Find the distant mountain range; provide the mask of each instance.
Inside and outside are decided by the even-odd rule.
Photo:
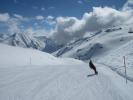
[[[131,30],[132,28],[132,24],[128,25],[125,25],[115,26],[105,29],[101,30],[97,32],[91,33],[86,34],[86,36],[72,41],[63,46],[64,45],[59,45],[55,43],[52,39],[48,38],[45,36],[30,36],[29,34],[23,33],[16,33],[12,35],[10,35],[0,34],[0,42],[6,44],[14,46],[37,49],[46,52],[51,53],[55,56],[60,57],[70,57],[83,60],[87,60],[91,58],[95,58],[102,55],[103,56],[107,54],[113,50],[118,48],[130,41],[133,40],[133,35]]]
[[[46,52],[50,53],[55,51],[61,47],[62,46],[57,45],[54,41],[44,36],[30,36],[29,34],[23,33],[16,33],[12,35],[8,35],[2,34],[0,36],[0,42],[6,44],[13,46],[15,46],[27,48],[31,48],[40,50]]]

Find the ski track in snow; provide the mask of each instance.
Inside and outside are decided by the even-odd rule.
[[[133,87],[132,83],[129,81],[127,86],[124,78],[118,75],[114,72],[108,68],[102,65],[98,64],[97,66],[99,66],[98,69],[99,73],[97,77],[97,75],[91,76],[86,76],[94,73],[90,70],[87,64],[83,64],[81,65],[64,65],[36,66],[29,66],[9,68],[0,68],[0,100],[108,100],[133,100],[133,98],[132,94],[133,90],[131,87]]]

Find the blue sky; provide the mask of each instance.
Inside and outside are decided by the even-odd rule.
[[[116,9],[120,9],[125,3],[128,0],[0,0],[0,12],[3,13],[8,12],[10,14],[14,14],[14,13],[22,15],[27,17],[31,17],[39,15],[42,15],[46,17],[46,16],[50,15],[55,17],[60,16],[74,16],[80,18],[81,18],[84,13],[92,10],[92,7],[102,6],[115,7]]]

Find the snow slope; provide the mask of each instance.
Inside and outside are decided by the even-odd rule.
[[[95,76],[91,75],[93,74],[88,67],[89,66],[85,64],[79,65],[75,65],[71,64],[73,65],[53,65],[47,66],[49,65],[37,66],[31,66],[31,65],[23,67],[5,68],[0,68],[0,100],[108,100],[132,100],[133,98],[133,94],[132,96],[133,90],[133,84],[129,81],[127,85],[124,79],[106,67],[99,65],[98,66],[99,76]]]
[[[85,37],[77,40],[72,43],[70,43],[65,46],[52,54],[59,57],[70,57],[79,59],[83,60],[87,60],[91,58],[98,58],[102,56],[106,56],[108,54],[113,50],[119,48],[119,47],[124,45],[133,39],[133,35],[132,33],[128,33],[129,30],[132,26],[132,24],[128,25],[123,25],[115,27],[112,27],[108,29],[105,29],[101,31],[91,34],[90,33]]]
[[[128,80],[128,84],[125,83],[125,79],[116,73],[105,66],[101,64],[96,64],[99,73],[98,76],[94,75],[92,70],[89,69],[88,64],[82,62],[77,60],[64,58],[62,59],[56,58],[49,54],[42,52],[34,50],[15,47],[8,46],[6,45],[0,44],[0,57],[0,100],[108,100],[133,100],[133,83],[129,81]],[[30,65],[29,61],[29,56],[32,56],[31,63]]]
[[[61,62],[56,58],[51,55],[50,54],[35,50],[29,48],[29,49],[22,48],[18,47],[14,47],[2,44],[0,44],[0,67],[6,66],[10,67],[8,66],[18,66],[33,65],[44,65],[45,63],[45,65],[49,64],[47,65],[56,64],[62,64],[62,62]]]
[[[72,64],[80,64],[81,62],[81,61],[69,58],[65,58],[63,59],[57,58],[53,56],[48,53],[42,52],[38,50],[30,49],[29,47],[29,49],[17,47],[15,47],[3,44],[0,44],[0,67],[11,67],[15,66],[14,67],[18,66],[22,67],[20,66],[34,65],[32,66],[37,65],[58,65],[62,64],[60,65],[64,64],[62,65],[67,64],[68,66],[70,61],[71,63]]]
[[[97,62],[105,65],[110,67],[111,69],[115,71],[119,74],[125,77],[125,73],[124,62],[123,56],[127,57],[126,58],[126,62],[127,74],[127,78],[131,81],[133,82],[133,45],[132,47],[133,43],[133,40],[131,40],[131,41],[120,47],[114,50],[106,56],[103,56],[101,59],[97,60]]]

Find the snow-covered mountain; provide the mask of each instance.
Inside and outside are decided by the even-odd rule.
[[[130,41],[133,40],[133,34],[129,32],[131,27],[132,27],[132,23],[131,25],[123,25],[115,27],[113,27],[106,29],[103,30],[95,33],[88,33],[88,35],[86,35],[86,37],[79,39],[73,42],[69,43],[62,48],[57,51],[52,54],[59,57],[70,57],[83,60],[87,60],[91,58],[97,58],[97,57],[106,55],[113,50],[118,48],[124,45]]]
[[[9,45],[21,47],[28,48],[32,48],[47,52],[48,52],[50,53],[55,51],[59,48],[61,47],[56,44],[55,43],[55,42],[48,38],[44,36],[30,36],[29,34],[23,33],[16,33],[14,34],[9,36],[9,35],[4,36],[4,34],[2,35],[1,33],[0,42],[3,43],[7,44]]]
[[[33,48],[41,50],[45,47],[45,43],[33,37],[32,37],[29,35],[25,33],[20,34],[22,33],[16,33],[12,35],[7,37],[8,38],[1,39],[0,43],[1,42],[2,43],[8,44],[14,46],[18,46],[28,48]]]
[[[92,59],[96,62],[103,65],[103,66],[107,66],[111,68],[111,69],[115,71],[122,76],[125,77],[125,72],[123,59],[124,55],[126,57],[127,71],[128,74],[127,75],[128,80],[133,81],[133,74],[132,70],[133,62],[132,64],[133,56],[133,33],[131,30],[133,25],[131,24],[129,25],[123,25],[106,29],[99,32],[98,32],[99,34],[94,35],[89,34],[88,36],[81,39],[79,39],[73,42],[68,44],[59,50],[53,53],[53,55],[60,57],[69,57],[79,59],[88,62],[89,59]]]
[[[61,48],[62,46],[63,45],[59,45],[55,43],[52,39],[48,38],[45,36],[35,36],[35,38],[37,38],[39,40],[44,42],[45,44],[45,49],[44,47],[42,51],[44,51],[50,53],[51,53]]]

